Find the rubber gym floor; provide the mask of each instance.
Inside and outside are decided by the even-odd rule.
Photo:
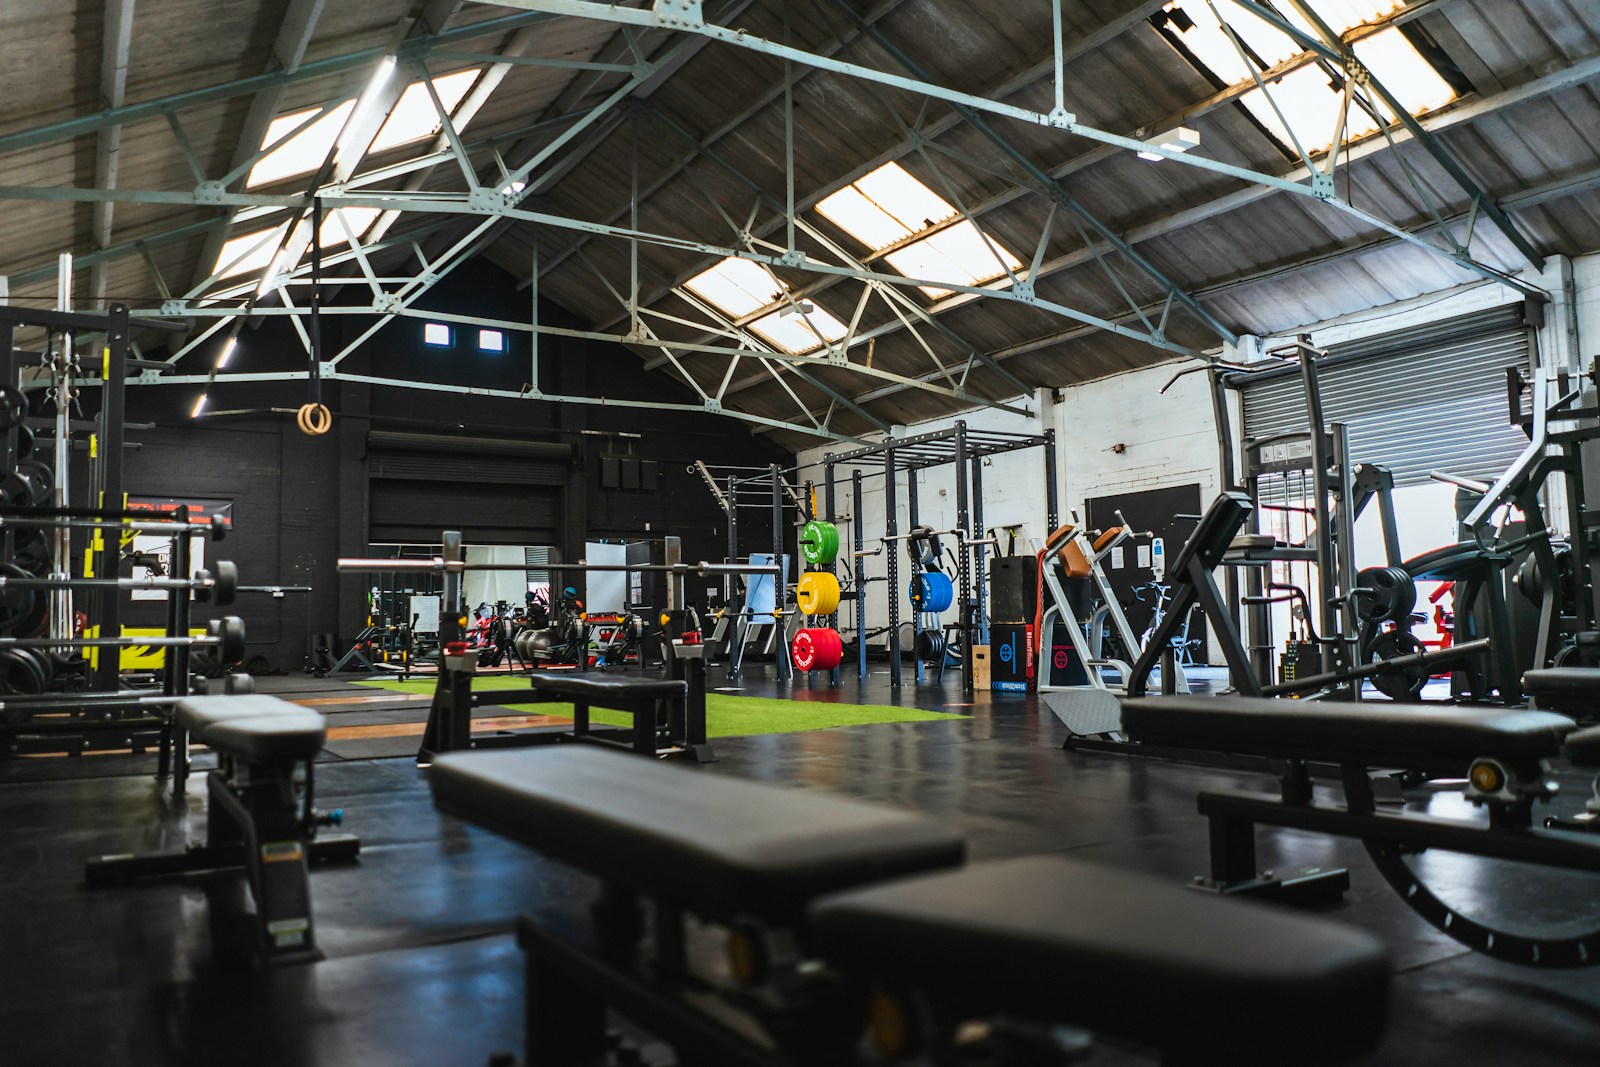
[[[298,677],[259,680],[259,689],[316,706],[339,734],[317,769],[318,806],[341,809],[364,845],[358,864],[318,869],[311,882],[324,961],[258,975],[213,965],[207,896],[238,892],[236,880],[211,876],[88,892],[81,883],[84,859],[92,855],[178,846],[203,834],[205,753],[200,754],[188,802],[175,809],[149,754],[23,759],[0,765],[0,1064],[480,1065],[497,1049],[521,1051],[522,961],[509,930],[518,911],[537,911],[560,923],[577,920],[592,888],[585,878],[435,812],[425,778],[408,753],[427,701],[339,682]],[[737,775],[914,809],[961,828],[976,859],[1058,852],[1180,881],[1205,870],[1206,836],[1194,799],[1203,788],[1264,786],[1262,774],[1062,750],[1060,724],[1030,697],[983,693],[964,699],[956,676],[943,685],[893,691],[881,663],[864,687],[848,676],[838,700],[911,705],[970,717],[717,740],[718,762],[690,773]],[[1374,871],[1358,844],[1289,831],[1261,830],[1261,862],[1278,867],[1336,863],[1351,867],[1353,890],[1330,917],[1375,931],[1390,944],[1396,973],[1389,1035],[1372,1064],[1594,1064],[1600,1054],[1600,969],[1553,971],[1520,968],[1475,956],[1413,916]],[[1523,928],[1593,915],[1593,882],[1534,869],[1430,854],[1424,860],[1448,899],[1467,913]],[[741,682],[747,695],[785,695],[757,666]],[[1104,1048],[1094,1064],[1147,1063],[1128,1049]],[[1581,802],[1588,783],[1570,774],[1562,779],[1569,808]],[[1262,1048],[1261,1060],[1294,1064],[1293,1048]],[[1062,998],[1094,975],[1061,975]],[[1152,1032],[1162,1028],[1162,1004],[1148,1004]],[[1240,1003],[1235,1023],[1250,1028],[1252,1005]],[[973,908],[1005,908],[1005,900],[973,900]]]

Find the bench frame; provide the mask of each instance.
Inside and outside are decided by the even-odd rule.
[[[1600,874],[1600,837],[1567,829],[1536,828],[1532,805],[1556,794],[1546,762],[1518,767],[1493,758],[1473,760],[1465,795],[1475,804],[1488,808],[1489,822],[1485,829],[1459,820],[1412,813],[1379,811],[1367,764],[1342,764],[1345,805],[1317,801],[1305,761],[1289,761],[1277,795],[1239,791],[1210,791],[1199,794],[1198,810],[1210,823],[1210,878],[1196,878],[1196,888],[1227,894],[1271,895],[1292,903],[1320,904],[1339,899],[1349,886],[1349,870],[1342,868],[1311,868],[1295,871],[1259,871],[1256,855],[1255,826],[1269,825],[1359,839],[1378,870],[1411,909],[1440,931],[1472,949],[1501,960],[1532,966],[1571,967],[1600,964],[1600,928],[1575,936],[1540,938],[1495,930],[1449,907],[1414,874],[1403,858],[1413,851],[1430,848]]]
[[[318,826],[333,819],[319,815],[314,806],[314,759],[248,762],[218,748],[219,767],[207,774],[208,805],[205,841],[180,850],[153,853],[105,855],[87,860],[84,879],[89,887],[129,884],[138,879],[167,877],[203,871],[244,870],[255,906],[253,952],[256,965],[307,962],[323,958],[316,941],[309,882],[309,863],[352,860],[359,854],[360,839],[350,834],[318,835]],[[302,709],[284,702],[284,708],[298,714]]]

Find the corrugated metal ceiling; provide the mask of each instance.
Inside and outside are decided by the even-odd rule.
[[[1024,260],[1031,260],[1050,215],[1049,201],[1027,191],[1022,162],[1057,177],[1062,191],[1130,244],[1154,268],[1237,333],[1273,333],[1332,316],[1380,306],[1469,280],[1473,275],[1361,221],[1294,195],[1251,194],[1238,180],[1174,163],[1151,164],[1056,131],[990,118],[1015,155],[944,106],[843,76],[795,68],[795,195],[803,205],[831,190],[862,167],[892,157],[946,198],[978,210],[984,229]],[[1503,203],[1540,253],[1569,255],[1600,249],[1600,96],[1592,78],[1574,78],[1554,92],[1527,92],[1600,57],[1600,12],[1592,0],[1423,0],[1428,10],[1410,24],[1429,35],[1477,88],[1435,119],[1438,138],[1478,183]],[[785,195],[784,65],[772,57],[712,43],[581,139],[583,152],[531,206],[582,220],[628,223],[634,158],[642,194],[637,223],[643,229],[716,244],[736,244],[735,230],[754,214],[758,235],[782,243],[772,226]],[[1053,104],[1049,78],[1025,78],[1050,60],[1050,3],[966,4],[958,0],[729,0],[707,12],[736,11],[732,24],[843,59],[900,72],[890,51],[854,26],[860,20],[943,85],[1007,99],[1035,111]],[[962,373],[973,349],[1029,385],[1062,386],[1171,357],[1140,342],[1015,302],[956,298],[936,304],[917,290],[904,290],[936,327],[903,328],[900,315],[880,296],[865,303],[858,328],[873,335],[873,367],[1004,400],[1016,384],[981,363]],[[1146,22],[1151,0],[1069,0],[1064,5],[1068,44],[1125,19],[1126,29],[1084,53],[1066,68],[1068,104],[1086,123],[1136,136],[1203,102],[1216,90]],[[136,0],[126,99],[132,103],[261,74],[290,0]],[[0,137],[100,108],[105,3],[14,0],[0,7],[0,58],[18,88],[0,100]],[[518,278],[526,279],[536,235],[543,272],[539,292],[599,328],[626,330],[627,318],[607,284],[625,295],[630,264],[627,244],[568,230],[499,223],[485,255]],[[860,403],[879,422],[898,423],[955,412],[971,402],[894,386],[816,362],[809,381],[750,362],[734,369],[726,403],[750,413],[805,422],[793,398],[824,411],[832,392]],[[524,136],[525,128],[596,103],[626,75],[514,66],[463,132],[474,144],[496,138],[494,146],[513,166],[549,141],[550,132]],[[1087,253],[1083,233],[1060,211],[1035,282],[1039,297],[1137,327],[1131,300],[1156,322],[1165,290],[1127,260]],[[1408,142],[1350,163],[1338,191],[1371,213],[1412,228],[1430,219],[1416,184],[1440,198],[1448,214],[1466,210],[1464,197],[1419,144]],[[325,3],[307,49],[306,62],[393,44],[426,10],[454,28],[511,12],[494,4],[369,0]],[[13,288],[13,298],[46,301],[54,290],[44,272],[57,252],[93,250],[88,204],[11,201],[0,220],[1,272],[38,276]],[[115,209],[112,243],[190,228],[148,246],[162,279],[179,292],[205,273],[203,227],[221,217],[215,208],[121,203]],[[520,37],[510,30],[461,45],[462,51],[497,52],[515,44],[524,54],[571,60],[629,61],[630,43],[611,24],[568,17],[546,19]],[[195,183],[167,125],[158,119],[127,127],[121,143],[119,184],[128,188],[191,189]],[[1288,174],[1293,162],[1235,105],[1216,106],[1183,121],[1199,130],[1206,157]],[[5,186],[88,187],[94,185],[96,138],[90,135],[5,155]],[[203,167],[216,174],[235,156],[251,99],[247,95],[183,112],[184,131]],[[639,250],[643,297],[652,313],[699,317],[670,287],[712,261],[704,253],[642,245]],[[779,278],[850,322],[862,290],[859,283],[779,269]],[[110,261],[105,290],[109,297],[150,303],[158,284],[142,256],[131,254]],[[282,95],[280,114],[324,101],[362,85],[359,69],[293,82]],[[1165,325],[1168,340],[1196,348],[1214,348],[1218,338],[1195,313],[1177,306]],[[1525,265],[1504,236],[1480,222],[1473,251],[1498,269]],[[681,364],[714,392],[728,370],[728,356],[683,354]],[[707,332],[647,314],[651,328],[675,342],[715,341]],[[818,231],[856,256],[867,250],[809,211]],[[457,187],[452,165],[417,180],[422,190]],[[636,35],[647,56],[681,40],[653,30]],[[933,129],[924,151],[906,151],[907,126]],[[859,433],[873,424],[847,409],[832,424]],[[831,259],[823,243],[802,233],[797,245],[810,255]],[[469,64],[442,54],[428,62],[435,75]],[[424,246],[435,254],[465,226],[448,227]],[[482,174],[493,173],[487,142],[473,154]],[[645,361],[660,362],[660,351],[640,348]]]

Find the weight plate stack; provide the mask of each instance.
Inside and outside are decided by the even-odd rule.
[[[791,652],[795,667],[800,671],[832,670],[843,661],[843,642],[837,631],[826,628],[803,628],[797,632],[791,644]]]
[[[834,523],[818,520],[811,520],[804,525],[801,532],[800,545],[801,556],[809,566],[825,566],[834,562],[838,556],[840,537],[838,529]]]
[[[949,576],[940,571],[927,571],[913,577],[908,590],[908,596],[914,608],[919,612],[938,613],[949,609],[953,602],[953,584]]]
[[[840,588],[838,580],[833,574],[822,571],[811,571],[802,575],[797,586],[796,598],[799,609],[805,616],[828,615],[837,611],[840,600]]]

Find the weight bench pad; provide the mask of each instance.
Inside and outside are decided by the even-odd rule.
[[[1576,727],[1567,717],[1539,711],[1483,711],[1438,710],[1411,705],[1383,706],[1231,696],[1170,696],[1124,700],[1122,707],[1122,726],[1133,739],[1149,743],[1273,758],[1292,758],[1364,765],[1464,771],[1466,763],[1477,757],[1496,757],[1513,761],[1534,761],[1558,756],[1563,738]]]
[[[1275,1048],[1293,1048],[1294,1063],[1341,1062],[1374,1046],[1383,1029],[1389,974],[1385,950],[1376,937],[1341,924],[1196,892],[1177,884],[1059,857],[1043,856],[985,864],[829,896],[813,906],[811,928],[820,957],[849,974],[912,986],[974,1017],[989,1010],[1042,1022],[1072,1023],[1148,1045],[1169,1042],[1191,1053],[1183,1062],[1253,1062]]]
[[[244,694],[186,697],[175,704],[175,721],[190,732],[195,740],[248,762],[264,762],[313,758],[320,750],[327,734],[323,715],[268,694]]]
[[[560,674],[536,674],[530,678],[531,688],[542,696],[558,696],[566,699],[589,700],[598,703],[610,698],[621,698],[632,700],[655,698],[684,698],[687,693],[687,682],[680,680],[628,678],[613,675],[585,676],[564,673]]]
[[[1529,670],[1523,674],[1523,692],[1538,702],[1541,708],[1584,715],[1600,714],[1600,668],[1565,667]]]
[[[1572,763],[1580,767],[1593,768],[1600,768],[1600,727],[1591,727],[1568,734],[1565,743],[1565,754]]]
[[[730,919],[742,914],[789,920],[821,894],[890,878],[959,865],[964,855],[964,841],[953,831],[917,815],[802,790],[787,789],[675,767],[579,745],[441,755],[432,766],[431,783],[438,808],[619,885],[676,903],[710,919]]]

